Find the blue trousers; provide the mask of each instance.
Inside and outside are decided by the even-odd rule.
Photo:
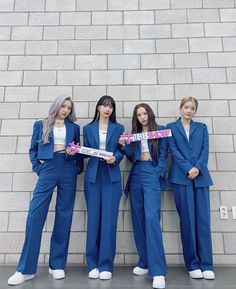
[[[138,161],[133,166],[130,177],[130,195],[131,205],[132,221],[135,241],[139,257],[138,266],[142,268],[148,268],[149,275],[153,277],[156,276],[166,276],[166,261],[164,251],[160,221],[161,197],[160,184],[159,177],[154,170],[154,167],[151,161]]]
[[[26,232],[24,244],[21,256],[17,268],[18,271],[24,274],[35,274],[37,269],[38,257],[39,256],[42,232],[44,226],[53,192],[55,187],[57,186],[57,194],[54,226],[51,238],[50,249],[49,265],[51,269],[64,269],[66,263],[67,257],[70,233],[76,189],[77,170],[73,159],[69,158],[65,158],[65,153],[54,153],[54,158],[49,160],[45,160],[40,171],[39,178],[33,193],[33,197],[30,203],[26,226]]]
[[[187,270],[190,271],[198,269],[205,270],[213,270],[212,249],[211,235],[210,222],[210,208],[209,189],[208,187],[198,188],[194,187],[194,183],[192,186],[185,186],[173,184],[173,188],[175,201],[177,210],[180,217],[180,227],[183,252],[184,259]]]
[[[87,222],[87,231],[86,254],[86,258],[89,271],[97,267],[101,271],[108,271],[113,272],[113,266],[116,249],[116,231],[119,205],[121,194],[121,181],[112,183],[110,181],[108,172],[107,163],[100,160],[95,183],[85,182],[85,196],[86,200],[88,217]]]

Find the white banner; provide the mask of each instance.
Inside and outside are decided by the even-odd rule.
[[[79,153],[95,157],[101,158],[105,158],[113,156],[113,153],[111,152],[105,151],[83,146],[81,146],[78,144],[73,143],[69,143],[67,150],[72,151],[76,153]]]
[[[170,137],[172,136],[171,131],[170,129],[165,129],[167,130],[162,130],[152,131],[140,133],[135,134],[127,133],[123,133],[120,137],[124,139],[126,143],[128,143],[143,140],[155,139],[159,138]]]

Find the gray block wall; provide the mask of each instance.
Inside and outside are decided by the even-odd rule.
[[[76,104],[78,122],[81,126],[90,121],[98,98],[104,94],[112,95],[117,103],[118,121],[124,124],[128,132],[131,127],[131,116],[134,105],[141,101],[149,103],[158,117],[157,121],[162,124],[175,120],[178,115],[179,100],[184,96],[192,95],[199,99],[199,109],[196,119],[207,123],[210,135],[210,155],[209,166],[215,185],[211,188],[212,230],[214,257],[215,264],[236,264],[236,220],[232,219],[231,207],[236,205],[236,38],[236,0],[230,0],[47,0],[0,0],[0,263],[17,263],[23,243],[25,224],[29,201],[37,178],[32,172],[28,156],[29,141],[34,121],[45,117],[52,101],[59,95],[64,94],[71,95]],[[164,242],[168,264],[183,264],[178,221],[171,190],[162,194],[162,223]],[[83,176],[79,176],[68,262],[80,264],[85,263],[86,210],[83,193]],[[120,206],[118,227],[116,264],[134,264],[137,260],[131,225],[129,200],[123,197]],[[55,199],[54,195],[43,234],[40,263],[48,263],[49,242],[53,223]],[[229,220],[223,220],[219,218],[219,205],[228,206]],[[125,159],[121,165],[124,184],[131,164]]]

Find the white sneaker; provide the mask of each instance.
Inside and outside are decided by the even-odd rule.
[[[144,269],[138,266],[136,266],[135,268],[134,266],[133,273],[134,274],[139,276],[144,275],[148,273],[148,269]]]
[[[89,273],[88,277],[92,279],[96,279],[99,278],[99,270],[97,268],[93,268],[95,269],[92,269]]]
[[[206,270],[202,272],[203,274],[203,278],[209,280],[214,280],[215,279],[215,275],[213,271],[209,270]]]
[[[57,280],[65,278],[65,271],[62,269],[58,269],[52,270],[54,269],[49,268],[49,273],[52,274],[52,277]]]
[[[199,269],[191,271],[189,271],[189,274],[191,278],[195,279],[199,279],[203,278],[203,274],[201,270]]]
[[[28,280],[33,279],[35,275],[33,274],[28,275],[24,274],[23,274],[20,272],[16,271],[8,280],[8,285],[18,285],[23,283]]]
[[[103,271],[101,272],[100,273],[100,277],[99,275],[100,280],[108,280],[112,278],[112,273],[108,271]]]
[[[165,277],[163,276],[154,276],[153,281],[153,288],[159,288],[157,289],[165,288]]]

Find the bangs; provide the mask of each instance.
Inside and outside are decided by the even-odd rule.
[[[107,106],[112,106],[110,107],[114,108],[114,106],[111,99],[107,98],[105,98],[100,104],[100,105]]]

